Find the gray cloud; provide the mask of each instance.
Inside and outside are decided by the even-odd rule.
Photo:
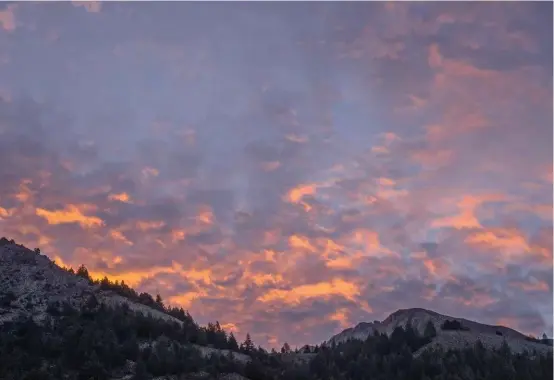
[[[526,332],[551,331],[552,198],[552,67],[551,4],[289,3],[226,3],[132,4],[106,3],[98,14],[64,4],[18,4],[16,30],[0,32],[0,228],[3,232],[70,265],[88,264],[92,273],[127,280],[141,291],[160,292],[167,302],[185,307],[202,322],[217,320],[235,324],[240,338],[249,330],[261,344],[316,343],[356,322],[383,318],[398,308],[423,307],[492,323],[502,321]]]

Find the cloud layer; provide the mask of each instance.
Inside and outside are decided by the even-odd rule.
[[[85,264],[94,276],[122,280],[144,292],[160,293],[167,303],[184,306],[201,322],[217,320],[240,337],[249,332],[263,346],[316,343],[360,321],[380,320],[398,308],[421,307],[490,323],[501,323],[528,333],[552,333],[552,4],[546,3],[124,3],[78,3],[4,4],[0,14],[0,231],[66,265]]]

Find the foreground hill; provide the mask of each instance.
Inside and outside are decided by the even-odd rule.
[[[253,343],[249,341],[239,346],[232,334],[228,334],[221,329],[217,323],[204,328],[197,325],[189,314],[182,309],[168,308],[148,294],[144,293],[139,294],[124,284],[113,283],[106,280],[94,282],[88,275],[86,268],[82,267],[76,272],[58,266],[38,250],[33,251],[3,237],[0,241],[0,327],[4,332],[16,326],[30,326],[39,329],[58,324],[86,325],[92,316],[98,320],[124,319],[131,325],[136,324],[141,331],[131,331],[133,344],[140,350],[144,351],[160,349],[161,345],[172,346],[175,342],[186,352],[199,356],[198,360],[211,361],[213,356],[224,362],[231,362],[243,367],[252,361],[251,354],[255,349]],[[135,364],[122,361],[120,372],[124,374]],[[79,331],[79,336],[73,336],[77,341],[81,340],[83,331]],[[168,339],[172,334],[177,335],[177,339]],[[230,374],[235,364],[230,364]],[[103,326],[108,330],[114,326]],[[53,331],[45,330],[49,335]]]
[[[397,310],[381,322],[361,323],[353,328],[349,328],[334,336],[329,340],[328,344],[344,342],[351,339],[366,340],[368,336],[376,334],[386,334],[390,336],[397,327],[405,328],[409,325],[421,335],[425,335],[426,330],[433,335],[432,341],[424,348],[438,347],[449,349],[458,349],[474,345],[478,340],[487,348],[499,349],[505,341],[512,351],[517,353],[537,351],[543,353],[552,353],[550,342],[540,342],[510,328],[502,326],[492,326],[461,318],[444,315],[429,310],[418,308]]]
[[[75,271],[58,267],[38,250],[32,251],[2,237],[0,241],[0,379],[19,380],[143,380],[147,379],[168,380],[288,380],[441,379],[540,379],[552,379],[552,356],[549,347],[534,342],[526,352],[512,350],[508,340],[522,341],[521,334],[507,328],[493,327],[503,333],[501,346],[482,344],[480,334],[474,345],[463,346],[443,342],[449,334],[438,331],[429,334],[429,314],[438,325],[442,319],[435,313],[418,309],[397,312],[378,325],[371,327],[372,334],[362,335],[371,330],[358,327],[339,334],[331,343],[314,348],[312,353],[288,352],[281,354],[256,347],[249,337],[239,345],[232,334],[228,334],[216,323],[201,328],[185,310],[165,306],[159,296],[155,299],[149,294],[136,292],[122,283],[113,283],[106,279],[93,282],[84,266]],[[460,335],[468,331],[453,331]],[[467,326],[478,328],[466,321]]]

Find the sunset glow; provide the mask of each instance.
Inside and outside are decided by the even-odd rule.
[[[192,2],[128,3],[116,2],[28,3],[0,4],[0,234],[43,252],[60,265],[76,267],[84,263],[93,278],[123,281],[141,292],[160,293],[165,303],[186,308],[199,323],[218,322],[242,339],[250,331],[253,341],[265,347],[319,343],[357,322],[379,320],[400,308],[420,307],[492,324],[502,323],[526,333],[552,335],[552,189],[552,3],[523,2],[274,2]]]

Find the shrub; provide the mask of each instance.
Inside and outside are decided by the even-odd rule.
[[[463,326],[460,321],[454,320],[446,320],[441,326],[442,331],[443,330],[460,331],[466,331],[470,330],[468,328]]]

